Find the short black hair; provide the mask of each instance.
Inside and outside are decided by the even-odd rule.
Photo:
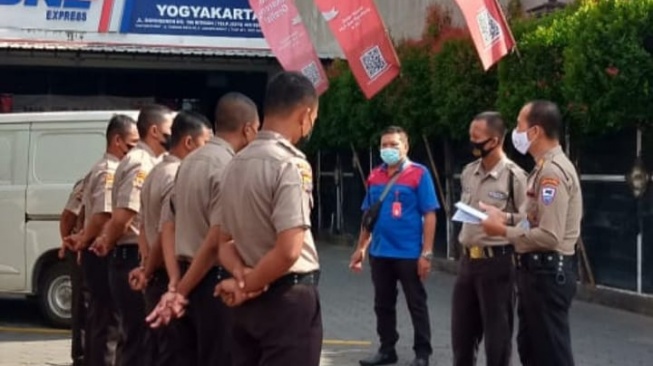
[[[495,111],[486,111],[476,115],[474,118],[474,121],[485,121],[488,132],[495,137],[499,137],[499,141],[503,141],[505,137],[507,129],[503,118],[501,114]]]
[[[146,137],[149,129],[152,125],[158,125],[164,122],[166,115],[172,113],[171,109],[165,106],[157,104],[153,104],[151,105],[147,105],[141,108],[137,121],[137,126],[139,137],[142,139]]]
[[[381,137],[386,135],[393,134],[398,134],[404,139],[406,144],[408,144],[409,140],[407,132],[402,127],[394,125],[392,125],[387,127],[381,132]]]
[[[258,112],[256,104],[248,97],[242,93],[234,92],[229,92],[220,98],[216,105],[215,114],[215,121],[214,126],[215,132],[236,132],[242,128],[246,124],[258,119]]]
[[[184,137],[189,135],[194,139],[203,133],[205,129],[212,129],[209,120],[203,115],[199,113],[191,111],[180,111],[173,120],[171,131],[171,146],[176,146],[182,141]]]
[[[126,115],[116,114],[109,121],[106,131],[106,139],[108,144],[116,135],[123,137],[126,136],[131,128],[136,122],[134,119]]]
[[[526,118],[529,127],[540,126],[544,132],[545,136],[551,139],[559,139],[561,134],[562,126],[562,115],[557,105],[552,102],[544,100],[536,100],[528,103],[527,106],[531,106]]]
[[[318,100],[318,94],[312,82],[305,76],[299,72],[291,71],[282,71],[271,77],[268,83],[266,91],[264,107],[264,113],[266,116],[273,115],[286,115],[299,106],[314,106]]]

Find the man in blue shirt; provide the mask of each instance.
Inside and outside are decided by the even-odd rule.
[[[367,181],[368,187],[367,194],[361,208],[365,213],[357,248],[351,257],[350,269],[360,272],[369,246],[370,263],[375,293],[375,311],[377,318],[377,330],[381,345],[378,353],[369,358],[360,361],[360,366],[388,365],[398,362],[395,346],[399,337],[396,328],[396,302],[398,293],[397,282],[401,283],[406,298],[414,329],[414,349],[416,356],[410,366],[427,366],[432,352],[430,340],[431,335],[426,292],[422,282],[431,270],[432,250],[436,226],[436,210],[440,207],[429,171],[422,165],[412,162],[407,158],[408,146],[407,134],[401,127],[391,126],[382,132],[380,154],[384,163],[372,171]],[[375,212],[374,205],[381,201],[374,225],[366,225],[366,217]],[[381,197],[389,184],[385,197]]]

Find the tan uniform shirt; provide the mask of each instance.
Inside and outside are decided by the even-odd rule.
[[[74,184],[73,189],[68,199],[64,209],[78,216],[81,212],[83,204],[82,203],[84,188],[84,184],[86,177],[79,180]]]
[[[233,237],[236,248],[247,266],[254,267],[268,251],[274,247],[277,234],[288,229],[301,228],[305,230],[304,243],[300,256],[289,272],[304,273],[319,269],[318,255],[310,229],[311,225],[310,215],[312,207],[312,170],[303,153],[280,135],[269,131],[261,131],[253,142],[235,157],[225,170],[218,208],[211,216],[218,219],[221,229]]]
[[[86,176],[76,182],[64,208],[66,210],[72,213],[76,216],[76,223],[74,228],[72,232],[75,233],[79,231],[83,226],[83,203],[84,185],[86,180]]]
[[[504,157],[494,166],[490,172],[486,172],[481,163],[481,158],[467,165],[462,172],[461,179],[462,192],[461,201],[479,210],[479,201],[491,205],[505,212],[517,213],[525,209],[527,178],[525,172],[511,160]],[[510,242],[506,238],[489,236],[484,233],[481,225],[464,223],[459,236],[460,243],[465,247],[478,246],[489,246],[506,245]]]
[[[164,209],[174,208],[175,236],[176,255],[192,259],[206,237],[211,225],[210,213],[214,211],[217,204],[219,190],[221,186],[222,174],[227,164],[233,157],[235,153],[231,145],[220,137],[215,136],[206,144],[188,155],[181,163],[173,189],[172,204]],[[169,210],[164,216],[170,216]]]
[[[116,170],[121,160],[106,152],[103,157],[93,166],[87,175],[84,190],[83,201],[85,221],[85,226],[88,225],[93,215],[99,213],[112,213],[112,191],[114,183],[114,178]]]
[[[175,176],[181,161],[178,157],[168,154],[163,159],[163,161],[156,165],[148,175],[143,184],[141,196],[141,208],[142,222],[148,244],[150,247],[155,244],[159,235],[162,210],[163,205],[167,202],[169,205],[169,198],[173,188]]]
[[[138,240],[141,216],[140,211],[140,201],[141,189],[147,176],[156,164],[162,160],[162,156],[157,157],[147,144],[141,141],[124,157],[118,166],[115,175],[115,182],[112,193],[112,209],[121,208],[128,209],[136,213],[126,233],[118,239],[117,245],[130,244],[136,244]]]
[[[583,208],[581,188],[579,178],[573,165],[559,146],[547,152],[538,163],[528,178],[526,220],[516,227],[508,227],[507,236],[514,244],[518,252],[555,251],[565,255],[573,255],[575,245],[580,234],[580,228]]]

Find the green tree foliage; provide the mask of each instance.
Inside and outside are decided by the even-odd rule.
[[[449,137],[455,140],[467,138],[469,123],[476,114],[484,110],[492,110],[495,106],[497,85],[496,68],[484,71],[470,37],[457,39],[451,39],[444,43],[440,51],[433,57],[433,73],[431,85],[433,98],[431,102],[439,119],[431,129],[426,130],[427,134],[435,134]]]
[[[570,8],[538,19],[517,19],[510,25],[517,42],[518,51],[503,59],[500,63],[498,69],[499,83],[497,101],[497,107],[508,121],[515,121],[520,109],[527,101],[535,99],[546,99],[557,103],[566,112],[566,103],[562,93],[563,57],[563,51],[567,43],[568,17],[574,11]]]
[[[345,62],[337,60],[331,65],[330,74],[330,89],[320,98],[320,107],[315,129],[308,148],[312,151],[318,148],[344,148],[352,144],[356,147],[367,147],[377,132],[377,125],[386,121],[385,110],[381,100],[377,98],[367,101],[361,91],[351,71]]]
[[[390,89],[384,93],[385,105],[389,110],[392,124],[400,125],[408,131],[412,141],[418,141],[424,131],[430,131],[437,119],[433,103],[433,97],[430,82],[433,72],[431,65],[432,58],[429,46],[424,44],[418,44],[404,43],[398,47],[398,54],[400,58],[402,69],[400,77]]]
[[[531,99],[547,99],[556,102],[561,108],[574,133],[587,134],[604,134],[629,125],[650,126],[653,122],[653,52],[645,50],[644,39],[653,36],[653,0],[580,0],[565,9],[540,18],[518,17],[521,11],[516,5],[511,11],[511,28],[517,40],[518,51],[500,61],[499,66],[484,72],[473,44],[464,28],[453,27],[447,14],[437,7],[429,10],[425,29],[421,41],[403,42],[396,47],[402,66],[401,76],[370,101],[364,98],[346,62],[336,61],[329,69],[331,87],[322,98],[320,116],[314,137],[314,146],[324,148],[343,148],[352,144],[359,149],[377,144],[379,131],[389,124],[403,125],[413,138],[421,139],[421,135],[464,140],[469,122],[476,113],[493,108],[499,109],[509,121],[515,121],[520,108]]]
[[[645,50],[643,40],[646,35],[653,35],[653,0],[605,0],[601,1],[585,1],[571,17],[569,22],[570,36],[564,52],[564,63],[563,92],[571,107],[571,113],[581,122],[582,132],[596,134],[605,133],[630,125],[648,125],[652,124],[653,88],[653,55]]]

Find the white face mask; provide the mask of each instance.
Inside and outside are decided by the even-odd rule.
[[[531,144],[531,140],[530,142],[527,135],[527,131],[519,132],[515,129],[512,132],[512,142],[514,146],[517,151],[524,155],[527,154]]]

